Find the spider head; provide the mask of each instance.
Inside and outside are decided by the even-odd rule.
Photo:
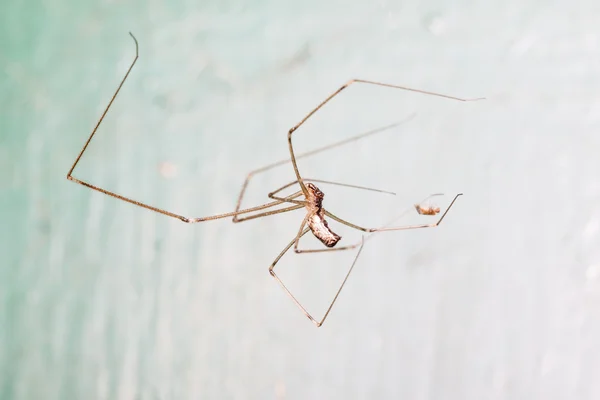
[[[317,187],[313,184],[308,182],[307,187],[311,194],[315,196],[318,199],[322,200],[324,197],[324,193]]]

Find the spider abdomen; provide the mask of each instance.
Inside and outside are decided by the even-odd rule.
[[[341,237],[333,232],[329,227],[327,222],[324,217],[324,213],[322,205],[324,197],[324,193],[311,182],[306,185],[308,193],[307,200],[308,200],[306,208],[309,214],[307,218],[307,224],[316,238],[317,237],[326,247],[333,247],[337,244]]]
[[[320,213],[316,213],[309,217],[307,223],[312,232],[325,246],[329,247],[333,247],[337,244],[341,237],[335,233],[330,229],[326,220]]]

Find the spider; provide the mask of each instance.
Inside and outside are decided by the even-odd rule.
[[[414,206],[418,214],[423,215],[427,215],[432,216],[437,215],[440,211],[440,207],[437,206],[426,201],[427,199],[419,203],[414,204]],[[438,194],[433,194],[428,197],[428,199],[436,196],[440,196],[444,194],[441,193],[436,193]]]
[[[321,147],[299,155],[295,154],[292,142],[293,134],[313,115],[334,98],[353,84],[361,84],[381,86],[450,99],[463,102],[480,100],[484,98],[467,99],[396,85],[360,79],[353,79],[345,83],[308,113],[303,119],[289,130],[287,136],[290,158],[269,165],[250,172],[244,182],[234,211],[226,213],[201,217],[189,217],[149,205],[102,188],[74,177],[73,172],[137,61],[139,57],[139,44],[134,35],[129,32],[135,44],[135,57],[67,174],[67,179],[115,198],[188,223],[196,223],[232,217],[232,222],[237,223],[249,220],[287,212],[303,208],[307,211],[295,236],[278,255],[269,267],[269,272],[309,320],[319,327],[324,323],[355,265],[364,245],[365,239],[364,234],[422,228],[437,227],[442,221],[461,193],[456,195],[436,222],[427,224],[400,226],[385,226],[374,228],[363,227],[340,218],[323,207],[325,194],[314,183],[322,183],[393,194],[386,191],[354,185],[302,177],[297,166],[297,159],[315,154],[383,131],[399,124],[398,123],[364,133],[336,143]],[[295,253],[310,253],[348,250],[359,248],[340,286],[322,318],[318,320],[311,315],[292,294],[275,272],[275,268],[279,260],[293,247]],[[250,179],[255,175],[286,163],[291,163],[296,177],[295,180],[269,193],[268,196],[272,201],[253,207],[241,209],[241,203]],[[359,242],[336,247],[342,238],[330,228],[326,217],[364,233]],[[299,240],[309,231],[326,246],[318,249],[299,249]],[[440,211],[439,207],[424,205],[424,201],[438,193],[414,206],[419,214],[436,216]],[[278,195],[281,191],[297,184],[300,190],[286,196]],[[283,204],[283,208],[272,209]],[[259,213],[247,215],[254,212]]]

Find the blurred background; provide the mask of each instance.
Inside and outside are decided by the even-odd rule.
[[[13,0],[0,6],[0,399],[600,399],[600,61],[600,11],[596,1],[328,1],[68,1]],[[439,228],[379,234],[367,242],[353,272],[324,326],[318,329],[306,319],[268,273],[268,266],[296,233],[304,215],[303,210],[234,225],[227,219],[192,225],[127,204],[66,180],[65,175],[136,53],[129,31],[140,41],[140,59],[73,176],[176,213],[197,217],[233,210],[242,182],[250,171],[288,157],[286,132],[316,105],[350,78],[371,79],[464,97],[487,97],[485,101],[464,103],[381,87],[351,86],[294,134],[298,153],[396,123],[379,134],[298,161],[302,175],[394,191],[396,196],[323,185],[326,207],[341,217],[372,228],[409,209],[403,224],[421,220],[410,207],[429,194],[443,192],[441,207],[456,193],[465,192]],[[356,253],[351,251],[319,256],[287,254],[278,265],[278,273],[315,316],[322,316]],[[244,207],[263,203],[268,192],[295,179],[288,163],[253,178]],[[344,243],[355,243],[362,235],[330,222]],[[320,244],[307,236],[301,246],[318,248]]]

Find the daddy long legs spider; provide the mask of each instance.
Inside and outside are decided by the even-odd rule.
[[[130,32],[135,44],[136,54],[128,69],[67,174],[67,179],[110,196],[170,217],[178,219],[186,223],[195,223],[232,217],[232,222],[236,223],[306,208],[306,214],[295,236],[278,255],[269,267],[270,273],[304,314],[318,327],[324,323],[355,265],[365,242],[364,234],[370,234],[378,232],[406,230],[439,226],[461,193],[455,196],[436,222],[427,224],[396,226],[385,225],[381,227],[371,228],[363,227],[340,218],[323,207],[324,193],[313,183],[322,183],[393,194],[393,193],[367,187],[315,179],[303,178],[298,170],[297,160],[386,130],[400,123],[394,124],[358,135],[351,138],[296,155],[292,143],[292,136],[308,119],[344,90],[354,84],[373,85],[419,93],[463,102],[479,100],[483,98],[467,99],[401,86],[359,79],[350,80],[330,95],[304,117],[300,122],[290,129],[287,135],[290,158],[250,172],[244,182],[234,211],[220,214],[201,217],[188,217],[129,198],[74,177],[73,172],[90,143],[137,61],[139,57],[139,47],[137,39]],[[318,320],[313,317],[288,289],[275,272],[275,266],[287,251],[293,246],[295,253],[312,253],[349,250],[359,248],[351,265],[333,299],[322,318]],[[257,206],[241,209],[241,203],[250,179],[255,175],[287,163],[292,164],[297,179],[267,194],[271,201]],[[329,226],[326,217],[363,233],[362,241],[335,247],[341,239]],[[324,244],[325,248],[313,249],[299,249],[300,238],[310,231]],[[418,213],[425,215],[437,215],[440,209],[424,204],[425,200],[415,206]],[[300,190],[286,196],[278,195],[281,191],[298,184]],[[283,208],[273,208],[285,204]]]

